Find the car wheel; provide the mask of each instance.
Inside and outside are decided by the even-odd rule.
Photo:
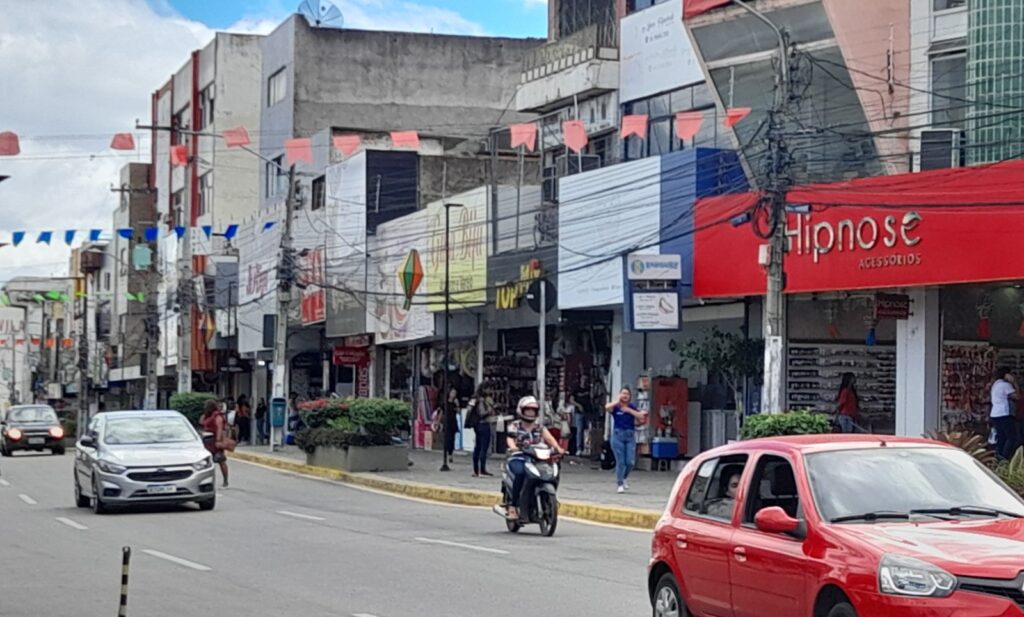
[[[857,617],[857,614],[852,605],[847,602],[842,602],[835,605],[829,612],[827,617]]]
[[[63,447],[57,447],[59,448],[53,448],[51,451],[53,456],[54,455],[61,456],[65,454],[65,448]]]
[[[95,514],[106,514],[109,510],[100,497],[101,494],[99,489],[94,480],[93,483],[93,496],[91,502],[92,507]]]
[[[202,511],[211,511],[215,508],[216,502],[216,497],[212,497],[212,498],[198,502],[199,508]]]
[[[653,617],[687,617],[689,614],[683,602],[676,582],[672,574],[668,573],[660,578],[655,589],[653,600]]]
[[[4,457],[11,457],[12,453],[9,449],[5,441],[0,441],[0,454]]]
[[[90,507],[91,503],[90,499],[82,494],[80,485],[76,477],[74,484],[75,486],[75,497],[76,507],[81,508],[85,508]]]

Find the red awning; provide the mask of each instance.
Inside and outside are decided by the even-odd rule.
[[[730,4],[732,0],[684,0],[684,19],[688,19],[695,16],[702,14],[718,7]]]

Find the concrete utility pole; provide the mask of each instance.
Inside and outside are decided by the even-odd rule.
[[[177,342],[178,350],[177,366],[178,380],[177,393],[188,393],[192,391],[192,364],[191,360],[192,344],[192,303],[191,298],[193,294],[192,275],[192,227],[187,225],[184,237],[184,246],[178,258],[179,275],[177,292],[179,309],[179,334]]]
[[[770,27],[778,36],[779,54],[773,107],[769,110],[767,143],[769,147],[769,159],[762,206],[767,209],[771,223],[767,260],[767,286],[764,310],[764,332],[765,348],[764,379],[761,409],[770,413],[783,412],[786,408],[786,377],[785,373],[787,308],[786,303],[784,261],[788,246],[786,231],[786,195],[792,182],[789,172],[791,159],[785,140],[784,116],[790,101],[791,88],[790,59],[790,45],[788,35],[765,16],[742,0],[732,1]]]
[[[296,191],[295,181],[296,176],[294,163],[289,169],[287,195],[285,206],[285,218],[280,247],[280,257],[278,271],[278,309],[275,330],[274,358],[272,391],[274,398],[283,398],[287,400],[287,362],[288,325],[294,274],[292,224],[293,214],[295,209]],[[285,424],[282,428],[282,445],[287,431],[288,411],[286,407],[285,416]],[[274,428],[271,422],[270,444],[272,449],[274,444]]]

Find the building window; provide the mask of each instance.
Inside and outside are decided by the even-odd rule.
[[[107,271],[104,275],[104,291],[111,291],[111,274]]]
[[[931,89],[932,126],[964,128],[967,109],[966,71],[966,53],[956,53],[938,56],[934,56],[931,60]]]
[[[279,156],[266,164],[266,197],[273,197],[287,192],[287,173],[283,170],[284,156]]]
[[[179,222],[184,220],[183,206],[184,200],[184,189],[174,192],[172,196],[171,211]]]
[[[313,180],[312,185],[312,192],[311,210],[319,210],[325,206],[326,197],[325,184],[325,176],[321,176]]]
[[[709,89],[704,82],[666,93],[628,103],[623,106],[623,115],[648,115],[648,128],[646,140],[633,135],[624,142],[624,160],[632,160],[674,152],[691,146],[716,147],[718,139],[716,128],[717,114]],[[693,140],[693,144],[688,143],[684,144],[676,135],[674,122],[676,113],[686,111],[701,111],[704,117],[700,130]]]
[[[200,93],[199,108],[199,130],[204,129],[213,124],[214,112],[214,98],[215,94],[214,84],[210,84]]]
[[[187,106],[172,116],[172,127],[175,129],[185,130],[186,131],[190,129],[190,108]],[[184,144],[187,143],[187,135],[180,133],[176,131],[172,131],[171,136],[171,141],[172,145]]]
[[[285,68],[282,68],[268,78],[267,95],[267,106],[271,107],[284,100],[286,96],[287,85]]]
[[[965,7],[967,3],[967,0],[934,0],[934,6],[933,4],[934,11],[940,11]]]
[[[663,4],[669,0],[627,0],[626,5],[626,10],[628,14],[645,9],[658,4]]]
[[[212,212],[213,198],[213,172],[211,171],[199,177],[199,193],[198,216],[203,216]]]

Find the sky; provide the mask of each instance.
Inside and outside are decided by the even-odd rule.
[[[109,145],[113,133],[129,131],[150,118],[150,95],[187,61],[190,52],[206,45],[217,30],[266,34],[296,9],[302,0],[0,0],[0,132],[13,131],[20,136],[21,155],[0,158],[0,175],[12,176],[0,184],[0,244],[10,242],[12,231],[27,231],[29,237],[18,247],[0,247],[0,283],[16,276],[66,275],[69,252],[63,241],[65,229],[110,229],[117,196],[109,190],[119,183],[119,169],[128,162],[148,160],[148,134],[137,133],[138,149],[134,152],[111,151]],[[546,33],[546,0],[333,0],[344,16],[344,27],[381,30],[420,31],[454,34],[545,37]],[[55,230],[53,246],[35,243],[39,231]]]

